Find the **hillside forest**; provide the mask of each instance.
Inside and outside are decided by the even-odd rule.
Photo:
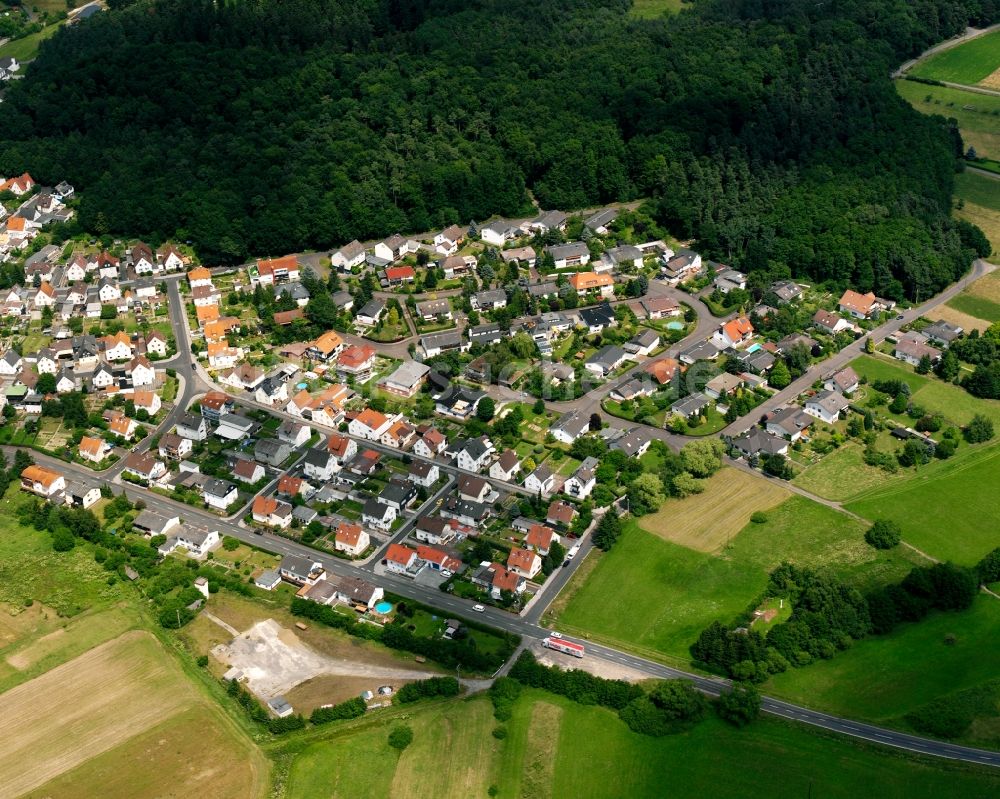
[[[644,196],[659,223],[709,256],[741,268],[869,289],[893,299],[926,297],[961,274],[985,244],[975,227],[950,218],[953,182],[963,148],[954,124],[915,112],[894,92],[889,75],[896,64],[967,26],[1000,20],[1000,0],[697,0],[675,16],[649,20],[632,18],[627,0],[233,0],[111,0],[111,11],[62,31],[44,45],[24,80],[13,82],[0,109],[0,174],[30,172],[42,183],[68,179],[81,194],[79,221],[91,233],[188,240],[209,263],[224,263],[488,218],[531,214],[533,197],[543,208],[573,209]]]

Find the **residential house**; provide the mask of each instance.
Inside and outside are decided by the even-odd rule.
[[[136,421],[128,417],[120,411],[116,410],[105,411],[104,417],[109,423],[109,432],[125,440],[130,440],[135,433],[137,426]]]
[[[430,546],[422,545],[417,547],[417,555],[418,559],[427,568],[431,570],[441,572],[448,576],[459,571],[463,568],[462,562],[443,551]]]
[[[286,443],[277,439],[261,438],[255,443],[253,453],[254,460],[277,468],[281,466],[289,457],[291,453],[291,447]]]
[[[385,531],[390,530],[398,515],[398,511],[396,507],[382,502],[378,499],[371,497],[365,503],[362,510],[362,522],[370,527]]]
[[[702,265],[701,255],[689,250],[681,250],[676,253],[665,257],[665,261],[661,271],[666,281],[674,285],[688,280],[694,277],[701,271]]]
[[[860,383],[857,373],[850,367],[846,367],[831,375],[825,379],[824,388],[829,391],[835,391],[848,396],[858,389]]]
[[[252,517],[255,522],[277,528],[284,529],[290,526],[292,521],[292,505],[272,496],[257,495],[254,500],[252,507]]]
[[[416,550],[400,544],[390,544],[384,560],[387,571],[402,574],[415,569],[418,558]]]
[[[484,503],[479,503],[452,497],[445,502],[440,511],[441,516],[453,519],[461,525],[477,528],[487,522],[491,515],[490,506]]]
[[[803,291],[801,287],[793,282],[788,280],[782,280],[771,283],[770,290],[777,298],[780,304],[786,304],[800,299],[803,295]]]
[[[394,422],[399,420],[399,416],[388,417],[381,413],[370,408],[365,408],[348,423],[348,432],[353,436],[374,441],[379,441],[384,433],[389,429]]]
[[[562,500],[555,500],[550,505],[547,512],[546,520],[550,525],[554,525],[560,528],[566,528],[570,526],[577,513],[574,506]]]
[[[261,405],[274,406],[282,405],[288,401],[287,386],[287,376],[283,374],[279,374],[273,376],[267,377],[261,382],[254,393],[254,400]]]
[[[755,330],[747,317],[737,317],[725,323],[713,334],[712,341],[720,350],[730,347],[739,348],[752,340]]]
[[[648,329],[644,329],[633,337],[624,347],[627,352],[639,355],[648,356],[660,345],[660,336],[656,331]]]
[[[506,292],[502,289],[492,289],[478,292],[473,295],[470,301],[473,308],[482,311],[490,311],[504,308],[507,304],[507,297]]]
[[[494,221],[484,226],[480,229],[479,234],[482,240],[487,243],[497,247],[501,247],[508,241],[520,235],[520,229],[517,224],[501,218]]]
[[[321,562],[308,557],[297,555],[285,555],[280,563],[279,568],[279,574],[285,581],[301,586],[312,586],[323,579],[325,570]]]
[[[535,523],[531,525],[524,539],[524,548],[533,550],[543,557],[548,555],[553,543],[559,543],[561,540],[552,528],[545,525]]]
[[[926,357],[933,364],[941,358],[941,351],[927,343],[927,337],[920,333],[914,332],[900,334],[897,338],[894,351],[894,357],[916,367]]]
[[[256,268],[251,268],[250,273],[251,284],[269,286],[291,281],[298,281],[301,275],[296,255],[288,255],[280,258],[272,259],[258,260]]]
[[[399,260],[409,253],[415,253],[419,248],[419,244],[414,240],[406,238],[398,234],[396,234],[378,243],[374,247],[374,255],[386,261],[391,262]]]
[[[209,343],[207,347],[207,359],[210,368],[218,370],[230,368],[234,367],[243,357],[243,352],[242,348],[236,347],[230,347],[225,341]]]
[[[404,362],[392,373],[379,382],[379,388],[396,395],[406,398],[414,396],[423,384],[431,368],[417,361],[409,360]]]
[[[861,294],[852,290],[846,290],[840,299],[838,305],[840,311],[858,319],[868,319],[876,316],[894,304],[876,297],[872,292]]]
[[[233,368],[221,371],[217,378],[218,382],[235,389],[242,390],[255,391],[265,379],[265,374],[263,370],[244,361]]]
[[[962,335],[963,331],[961,327],[951,324],[942,320],[938,320],[923,328],[921,332],[931,341],[946,347]]]
[[[221,392],[214,391],[210,391],[201,399],[200,408],[202,416],[210,421],[219,421],[221,417],[231,413],[235,406],[235,401],[227,395]]]
[[[202,287],[213,287],[212,274],[209,269],[202,266],[198,266],[188,272],[187,277],[189,283],[189,287],[193,290]]]
[[[133,387],[137,387],[153,385],[156,381],[156,376],[154,367],[145,356],[139,355],[132,359],[126,368],[126,373],[131,379]]]
[[[344,347],[344,343],[339,334],[332,330],[324,333],[311,344],[306,351],[306,355],[311,359],[318,360],[325,363],[333,359],[341,352]]]
[[[797,406],[788,406],[773,413],[767,418],[765,426],[766,431],[772,434],[786,439],[793,442],[799,440],[812,424],[812,417]]]
[[[590,250],[585,242],[573,242],[565,244],[546,246],[545,251],[553,260],[555,269],[560,270],[570,268],[576,268],[587,265],[590,260]],[[587,274],[594,276],[592,272]]]
[[[682,417],[686,419],[691,419],[699,417],[710,405],[710,401],[708,397],[700,393],[696,393],[677,400],[671,404],[670,409],[671,413]]]
[[[455,460],[458,467],[466,471],[479,472],[488,464],[495,452],[493,444],[486,435],[481,437],[467,440],[457,449]]]
[[[586,457],[581,464],[563,484],[562,491],[573,498],[580,499],[586,499],[591,493],[596,485],[596,470],[599,464],[598,459],[591,457]]]
[[[461,256],[454,255],[445,258],[437,262],[437,266],[443,271],[445,279],[450,280],[468,273],[472,271],[477,265],[477,259],[473,256]]]
[[[853,329],[853,324],[849,322],[837,313],[821,309],[816,312],[812,318],[812,322],[815,327],[829,334],[833,335],[843,331]]]
[[[681,315],[682,311],[678,302],[672,298],[668,297],[645,297],[639,302],[647,315],[648,319],[653,320],[657,320],[666,317],[673,317]]]
[[[90,436],[83,436],[80,441],[78,452],[79,456],[84,459],[94,463],[99,463],[109,456],[113,448],[103,439]]]
[[[461,352],[467,352],[471,344],[465,340],[459,331],[448,331],[440,333],[422,336],[420,340],[420,348],[425,358],[432,358],[446,351],[457,350]]]
[[[284,420],[277,430],[277,434],[278,440],[294,448],[304,445],[310,438],[312,434],[311,428],[306,425],[289,420]]]
[[[233,476],[238,480],[246,484],[254,484],[265,477],[266,471],[260,463],[248,458],[237,457],[232,469]]]
[[[568,281],[569,285],[576,291],[579,296],[584,297],[590,292],[598,292],[603,298],[611,298],[614,294],[614,280],[610,275],[591,272],[578,272],[569,276]]]
[[[21,473],[21,488],[44,498],[48,499],[58,495],[66,489],[66,481],[64,476],[58,472],[43,466],[32,464],[25,468]]]
[[[643,456],[650,446],[651,442],[650,436],[641,429],[632,429],[622,436],[613,441],[610,446],[611,451],[620,451],[628,456],[638,458]]]
[[[431,299],[415,303],[415,312],[417,317],[424,322],[441,322],[454,319],[450,303],[447,299]]]
[[[586,328],[587,332],[591,335],[601,333],[607,328],[615,326],[617,322],[614,311],[609,302],[604,302],[598,305],[581,309],[577,312],[581,325]]]
[[[622,267],[629,269],[640,269],[643,265],[643,254],[637,247],[630,245],[622,245],[610,248],[604,252],[601,258],[601,262],[612,269],[618,269]]]
[[[214,435],[224,440],[234,441],[241,441],[250,436],[257,426],[254,421],[240,414],[230,413],[219,418],[218,424],[214,432]]]
[[[440,477],[440,471],[437,464],[421,460],[413,460],[410,464],[408,474],[408,479],[415,484],[425,488],[429,488],[435,484]]]
[[[110,362],[115,361],[128,360],[133,357],[133,346],[131,340],[127,334],[122,331],[116,334],[103,337],[100,342],[103,347],[105,359]]]
[[[405,448],[412,440],[415,434],[415,430],[406,422],[401,419],[396,419],[382,435],[379,440],[383,445],[401,449]]]
[[[458,484],[457,488],[460,497],[466,500],[480,503],[487,502],[493,494],[492,488],[489,482],[481,477],[465,474],[461,474],[458,478]]]
[[[197,558],[203,557],[220,543],[220,537],[218,531],[185,524],[172,531],[166,542],[159,547],[158,551],[162,554],[166,554],[177,548],[184,548],[190,557]]]
[[[708,397],[718,400],[725,398],[743,386],[745,381],[740,376],[727,373],[722,373],[709,380],[705,385],[704,392]]]
[[[204,417],[194,415],[189,413],[185,413],[178,419],[175,429],[176,434],[184,438],[194,441],[203,441],[207,439],[208,435],[208,426]]]
[[[434,240],[435,249],[439,252],[445,255],[454,255],[466,238],[467,230],[458,225],[451,225],[435,235]]]
[[[567,223],[567,214],[561,211],[554,210],[552,211],[544,211],[527,225],[529,229],[543,234],[553,231],[564,231]]]
[[[604,209],[595,213],[586,219],[584,224],[591,232],[601,236],[606,235],[609,231],[609,226],[615,219],[619,213],[618,209]]]
[[[331,433],[328,438],[327,443],[327,452],[331,454],[340,466],[349,461],[356,455],[358,448],[355,441],[338,433]]]
[[[734,290],[742,290],[746,288],[747,282],[747,276],[739,271],[731,269],[727,269],[715,276],[713,283],[714,287],[723,294],[727,294]]]
[[[338,356],[336,370],[339,377],[344,380],[351,378],[360,383],[366,382],[371,378],[377,354],[375,348],[367,344],[347,346]]]
[[[374,327],[379,321],[386,308],[385,302],[379,299],[372,299],[363,306],[358,312],[355,317],[355,321],[358,325],[366,327]]]
[[[557,441],[567,444],[571,444],[579,437],[589,431],[589,417],[575,411],[570,411],[563,414],[555,423],[550,426],[549,431]]]
[[[515,451],[511,449],[506,449],[500,456],[490,467],[489,473],[491,478],[511,482],[519,471],[521,462],[519,457]]]
[[[367,550],[371,542],[369,534],[359,525],[344,521],[339,524],[335,536],[335,549],[352,557],[357,557]]]
[[[158,480],[167,474],[167,469],[165,464],[148,453],[132,453],[125,459],[123,471],[133,475],[139,479],[152,483]]]
[[[341,468],[341,464],[333,453],[327,450],[315,448],[307,451],[303,460],[303,471],[306,476],[320,483],[329,482]]]
[[[584,364],[584,368],[600,377],[605,377],[618,368],[628,359],[628,355],[623,348],[616,345],[606,345],[588,359]]]
[[[849,402],[843,395],[835,391],[823,390],[805,401],[804,412],[829,424],[835,423],[839,418],[840,413],[849,406]]]
[[[435,428],[429,428],[422,434],[417,433],[420,436],[415,443],[413,449],[414,454],[424,458],[433,458],[445,450],[447,446],[447,440],[445,436]]]
[[[437,517],[424,516],[417,519],[414,533],[414,537],[419,541],[436,545],[445,544],[455,537],[456,531],[451,521]]]
[[[524,488],[536,495],[548,496],[554,491],[555,485],[555,476],[549,468],[544,464],[540,464],[524,479]]]
[[[645,372],[652,376],[655,381],[661,385],[665,384],[671,381],[681,368],[680,362],[672,358],[662,358],[654,361],[645,363],[642,367]]]
[[[279,478],[276,490],[277,494],[292,497],[301,496],[305,497],[311,493],[312,489],[311,485],[302,478],[288,474],[284,474]]]
[[[455,384],[451,384],[449,388],[435,400],[435,410],[438,414],[461,420],[469,419],[475,414],[479,404],[486,396],[484,392]]]
[[[178,271],[184,267],[184,258],[180,251],[172,244],[166,243],[157,250],[157,259],[161,268],[165,271]]]
[[[397,267],[389,267],[384,270],[384,279],[387,285],[392,286],[399,286],[408,283],[414,283],[416,275],[414,268],[410,266],[401,266]]]
[[[331,256],[331,266],[342,271],[350,271],[353,267],[363,265],[365,258],[365,250],[362,244],[355,239],[348,244],[334,252]]]
[[[161,458],[166,460],[179,461],[186,459],[192,453],[193,447],[193,443],[191,439],[183,437],[176,433],[167,433],[160,437],[158,448],[158,452]]]
[[[732,446],[747,458],[777,454],[786,455],[790,443],[783,438],[755,427],[745,432],[732,440]]]
[[[541,570],[541,559],[535,551],[529,549],[513,548],[510,553],[507,560],[507,566],[509,570],[528,580],[533,579]]]
[[[133,403],[137,411],[144,410],[152,417],[158,413],[162,406],[162,402],[159,395],[152,391],[144,391],[135,390],[132,396]]]

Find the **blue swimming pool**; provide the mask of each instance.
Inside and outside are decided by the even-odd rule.
[[[756,352],[762,348],[759,343],[755,343],[748,347],[746,351],[750,353]]]
[[[685,325],[683,322],[677,321],[672,321],[667,323],[666,327],[671,330],[680,330],[684,329]]]
[[[386,601],[382,601],[375,605],[375,611],[380,614],[385,615],[391,611],[393,607],[392,603]]]
[[[301,382],[297,384],[297,389],[302,390],[308,388],[309,383],[305,382]]]

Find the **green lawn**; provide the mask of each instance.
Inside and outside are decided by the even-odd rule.
[[[60,27],[59,23],[48,26],[37,32],[16,40],[11,41],[0,47],[0,58],[14,58],[22,62],[34,59],[42,41],[53,37]]]
[[[632,733],[609,709],[582,705],[536,690],[526,690],[515,704],[502,741],[489,734],[497,725],[486,697],[425,706],[412,706],[406,722],[414,731],[414,742],[400,756],[385,743],[393,721],[374,722],[295,751],[285,794],[290,799],[321,796],[334,798],[433,797],[440,799],[487,796],[491,785],[500,799],[559,799],[570,796],[580,799],[679,799],[816,796],[831,799],[877,795],[886,799],[939,799],[995,795],[1000,788],[1000,772],[922,759],[765,717],[742,731],[711,717],[687,733],[657,739]]]
[[[1000,68],[1000,31],[995,31],[934,55],[911,70],[912,75],[943,81],[973,85]]]
[[[994,114],[1000,114],[1000,97],[941,86],[933,86],[910,81],[900,80],[895,83],[898,93],[920,112],[926,114],[937,114],[957,120],[965,147],[973,146],[980,157],[1000,157],[1000,118]]]
[[[971,565],[992,549],[1000,545],[1000,493],[996,489],[1000,475],[1000,444],[973,450],[963,457],[927,465],[907,482],[871,490],[856,497],[845,507],[867,518],[889,518],[899,523],[905,540],[936,558]]]
[[[634,520],[627,523],[625,534],[608,554],[591,554],[597,564],[586,563],[553,607],[559,627],[568,631],[616,643],[640,651],[688,662],[688,647],[712,620],[731,621],[765,590],[769,571],[783,560],[814,566],[828,566],[863,587],[901,578],[912,565],[905,551],[877,552],[863,542],[864,524],[832,509],[796,495],[768,512],[766,524],[748,524],[719,555],[709,555],[669,542],[640,529]]]
[[[902,469],[894,475],[865,464],[863,457],[864,447],[857,442],[851,441],[830,453],[814,464],[803,469],[793,480],[794,484],[821,497],[838,501],[846,500],[862,491],[883,486],[887,483],[903,481],[913,473]],[[878,448],[891,451],[899,445],[884,432],[879,438]]]
[[[1000,401],[975,398],[963,389],[930,376],[917,375],[911,367],[901,362],[881,357],[863,356],[850,363],[858,375],[867,378],[871,382],[882,379],[904,380],[911,388],[913,401],[928,411],[941,413],[949,423],[961,426],[967,423],[977,413],[990,417],[996,424],[1000,425]],[[878,408],[878,413],[891,416],[909,425],[914,422],[906,416],[890,414],[886,407]]]
[[[773,677],[764,688],[767,693],[828,711],[883,723],[899,723],[906,713],[938,697],[994,679],[1000,674],[1000,647],[993,645],[1000,635],[1000,601],[983,593],[969,611],[957,613],[936,613],[919,623],[904,625],[889,635],[865,639],[829,661],[818,661],[805,668],[793,669]],[[957,636],[954,645],[944,643],[948,633]],[[1000,742],[1000,731],[993,730],[993,743]]]

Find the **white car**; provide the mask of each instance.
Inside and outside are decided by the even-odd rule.
[[[481,613],[485,612],[485,606],[481,604],[477,604],[473,606],[473,611]]]
[[[556,631],[550,631],[549,636],[551,638],[556,639],[560,639],[563,637],[562,634]]]

